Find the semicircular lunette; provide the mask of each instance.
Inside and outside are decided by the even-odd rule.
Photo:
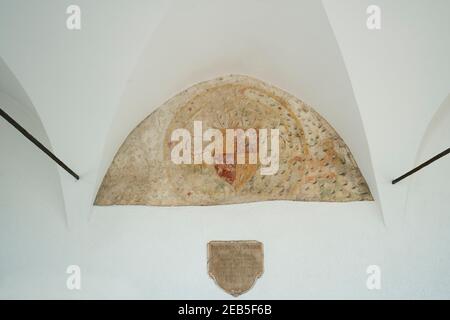
[[[102,182],[95,201],[95,205],[140,205],[171,206],[228,204],[272,200],[316,201],[339,202],[373,200],[371,193],[348,147],[332,127],[316,112],[309,106],[285,91],[248,76],[232,75],[197,84],[173,97],[152,113],[131,132],[118,151]]]

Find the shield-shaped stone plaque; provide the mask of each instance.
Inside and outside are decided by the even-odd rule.
[[[256,281],[263,274],[263,262],[264,258],[263,251],[263,243],[256,241],[212,241],[208,243],[208,273],[223,290],[236,297],[246,292],[252,288]]]

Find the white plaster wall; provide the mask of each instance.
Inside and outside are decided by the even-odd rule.
[[[450,207],[447,195],[427,187],[437,176],[430,169],[421,173],[426,179],[417,184],[428,191],[423,195],[414,188],[416,180],[406,180],[403,185],[392,187],[387,181],[421,161],[415,158],[423,133],[448,92],[448,62],[444,2],[428,8],[420,1],[381,2],[396,25],[379,35],[365,33],[365,4],[324,1],[326,12],[318,1],[285,1],[286,8],[275,6],[273,1],[223,2],[185,2],[137,1],[80,1],[83,17],[83,31],[69,32],[64,27],[66,1],[2,1],[0,13],[0,55],[15,75],[41,117],[55,152],[83,176],[76,184],[64,172],[60,174],[70,229],[65,227],[62,200],[49,191],[58,184],[39,175],[54,165],[5,123],[0,127],[1,147],[0,167],[16,168],[2,171],[0,199],[0,298],[230,298],[208,278],[206,270],[206,243],[211,240],[254,239],[265,242],[265,274],[243,298],[449,298],[450,262],[446,252],[449,236],[444,232],[449,223],[445,215]],[[277,85],[313,105],[337,130],[349,145],[375,193],[381,190],[376,202],[354,203],[315,203],[271,202],[200,208],[104,207],[91,209],[91,202],[101,177],[117,147],[135,125],[166,99],[194,82],[211,78],[224,73],[246,73]],[[82,291],[70,291],[65,288],[65,270],[68,264],[78,264],[82,269]],[[366,266],[377,263],[382,269],[382,291],[366,290]],[[420,76],[421,91],[408,90],[419,85],[408,65],[427,60]],[[409,28],[414,17],[419,38],[399,39],[398,32]],[[4,153],[4,144],[27,153],[20,161]],[[387,214],[398,218],[384,224],[379,208],[380,202]],[[390,89],[398,82],[399,90],[378,90],[387,78]],[[410,184],[415,204],[406,203],[406,190]],[[403,197],[389,196],[395,188],[406,189]],[[387,113],[397,129],[390,131],[384,120]],[[386,159],[386,154],[400,146],[406,149]],[[401,64],[404,51],[412,46],[418,50],[408,51],[407,63]],[[443,141],[438,134],[430,143],[436,148]],[[425,229],[418,227],[426,216],[432,217]],[[426,59],[426,53],[434,55],[432,61]],[[365,77],[368,71],[375,72],[373,77]],[[422,133],[412,133],[415,125]],[[400,100],[407,91],[410,98]],[[402,121],[407,116],[414,124]],[[430,214],[422,215],[425,207]]]
[[[83,178],[76,183],[72,177],[60,170],[61,181],[69,223],[76,230],[82,229],[91,207],[96,176],[98,159],[103,148],[106,132],[132,69],[148,37],[159,22],[167,6],[166,1],[155,1],[136,0],[131,3],[125,0],[105,1],[92,1],[86,0],[76,2],[82,9],[82,29],[77,32],[69,31],[66,27],[66,8],[74,2],[66,0],[60,1],[49,0],[43,1],[3,0],[0,15],[0,48],[1,56],[23,86],[38,112],[47,132],[54,151]]]
[[[380,0],[375,1],[363,0],[348,0],[344,1],[324,0],[323,2],[340,47],[348,71],[350,76],[369,144],[384,218],[388,226],[401,226],[403,222],[401,213],[405,205],[408,182],[392,186],[391,180],[414,166],[415,157],[426,128],[435,112],[450,90],[450,44],[448,33],[450,22],[444,15],[449,8],[449,2],[445,0],[428,1]],[[381,30],[374,31],[366,29],[365,19],[367,18],[366,9],[371,3],[380,6],[382,17]]]
[[[444,296],[448,296],[450,283],[450,278],[447,271],[450,262],[449,247],[448,249],[450,220],[449,209],[450,189],[448,185],[450,177],[450,157],[446,156],[410,178],[408,190],[404,220],[404,228],[407,235],[409,245],[404,248],[411,257],[415,272],[423,277],[417,277],[417,282],[422,284],[432,282],[436,292]],[[436,112],[427,127],[426,133],[421,142],[415,161],[417,165],[450,147],[450,94]]]
[[[12,126],[1,118],[0,123],[0,241],[0,294],[1,298],[14,297],[35,297],[40,294],[42,288],[48,288],[53,279],[58,278],[57,283],[65,280],[64,276],[56,274],[52,270],[65,267],[64,256],[70,252],[67,248],[67,242],[61,240],[67,237],[67,225],[60,181],[55,164]],[[37,114],[27,95],[6,65],[0,60],[0,107],[24,127],[44,144],[51,149],[47,135]]]

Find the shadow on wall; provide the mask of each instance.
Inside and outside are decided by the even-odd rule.
[[[1,151],[0,164],[0,194],[1,219],[8,219],[26,217],[31,214],[38,214],[28,210],[30,203],[39,203],[49,210],[39,211],[39,221],[47,221],[46,217],[51,220],[55,218],[49,214],[61,215],[65,213],[60,181],[56,165],[40,150],[30,142],[26,138],[4,119],[0,117],[0,147]],[[0,107],[24,127],[29,132],[50,149],[51,147],[48,137],[38,114],[29,98],[17,79],[4,61],[0,57]],[[63,224],[67,223],[66,216],[59,216]]]
[[[434,205],[440,203],[450,210],[450,204],[448,200],[450,196],[450,188],[448,188],[450,173],[450,156],[447,155],[421,170],[413,175],[410,180],[406,211],[409,217],[415,211],[414,207],[417,206],[421,207],[424,203],[428,201]],[[419,164],[437,154],[450,147],[450,94],[449,94],[433,117],[422,140],[416,159],[416,165]]]

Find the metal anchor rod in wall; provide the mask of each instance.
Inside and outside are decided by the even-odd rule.
[[[425,167],[437,160],[450,153],[450,148],[447,148],[447,149],[424,162],[418,166],[392,181],[392,184],[396,184],[398,182],[411,175]]]
[[[53,160],[61,167],[71,175],[77,180],[79,180],[79,176],[72,170],[63,162],[48,149],[41,143],[35,138],[25,129],[12,118],[2,109],[0,107],[0,115],[8,122],[13,126],[29,140],[47,155]]]

